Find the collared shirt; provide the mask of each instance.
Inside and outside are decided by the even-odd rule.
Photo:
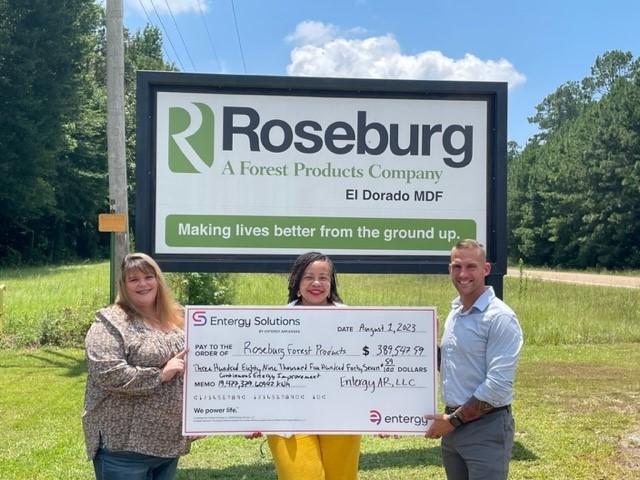
[[[514,312],[506,304],[496,297],[492,287],[485,287],[485,290],[467,311],[462,311],[463,307],[458,296],[452,303],[452,308],[446,320],[441,343],[441,369],[442,399],[447,406],[456,406],[464,404],[471,396],[497,407],[510,404],[513,396],[513,382],[517,360],[523,341],[521,328]]]

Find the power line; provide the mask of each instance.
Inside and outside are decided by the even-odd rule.
[[[235,9],[234,0],[231,0],[231,3],[233,15],[236,34],[240,50],[241,57],[244,70],[245,75],[247,72],[244,55],[238,26]]]
[[[138,0],[138,1],[144,12],[148,22],[150,25],[154,26],[154,24],[149,15],[142,1],[143,0]],[[164,42],[161,42],[163,52],[164,52],[166,58],[170,61],[171,61],[171,57],[165,47]]]
[[[197,0],[196,4],[197,3],[201,19],[202,19],[207,35],[210,44],[219,70],[222,70],[220,61],[219,60],[212,38],[207,25],[201,5],[200,0]]]
[[[177,58],[181,68],[183,71],[185,70],[177,50],[172,42],[167,30],[162,21],[153,1],[154,0],[149,0],[158,19],[162,29],[165,33],[165,35],[171,46]]]
[[[188,49],[183,37],[177,23],[167,0],[165,0],[165,3],[172,19],[177,32],[180,38],[184,48],[191,63],[192,67],[194,71],[198,71],[197,70]]]

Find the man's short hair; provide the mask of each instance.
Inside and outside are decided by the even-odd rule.
[[[483,261],[486,260],[486,251],[484,245],[480,242],[474,239],[464,239],[457,242],[452,249],[452,251],[458,249],[475,249],[480,250]]]

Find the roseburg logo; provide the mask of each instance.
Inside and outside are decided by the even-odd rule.
[[[168,128],[169,132],[169,146],[168,150],[169,162],[169,169],[176,173],[200,173],[203,167],[211,167],[214,160],[214,113],[208,105],[197,102],[193,102],[180,106],[173,106],[169,108]]]
[[[371,423],[376,423],[374,424],[379,425],[381,422],[382,417],[380,412],[374,409],[371,409],[369,413],[369,419]]]
[[[194,311],[192,314],[192,318],[193,326],[202,326],[206,324],[207,320],[207,318],[205,314],[205,311]]]

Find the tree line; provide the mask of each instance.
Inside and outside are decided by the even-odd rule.
[[[109,236],[97,233],[97,214],[109,211],[108,194],[106,124],[106,33],[104,8],[91,0],[66,0],[62,2],[0,0],[0,265],[18,265],[28,263],[56,263],[81,259],[103,258],[108,255]],[[135,72],[140,69],[157,70],[175,70],[174,65],[163,61],[161,36],[157,28],[149,26],[136,33],[125,31],[125,100],[127,160],[129,176],[133,181],[135,132]]]
[[[609,51],[597,57],[591,69],[591,75],[579,81],[568,81],[544,98],[529,121],[538,125],[540,132],[532,138],[522,150],[511,142],[508,153],[508,212],[509,254],[512,259],[522,259],[526,264],[583,268],[623,269],[640,267],[640,131],[640,59],[634,59],[630,52]]]
[[[109,235],[97,233],[97,214],[109,211],[106,139],[105,8],[90,0],[66,0],[62,2],[0,0],[0,265],[58,263],[73,260],[103,258],[108,255]],[[628,52],[610,51],[596,58],[590,76],[578,81],[568,81],[544,98],[529,121],[538,125],[539,131],[523,148],[510,141],[508,153],[508,240],[510,258],[527,264],[571,267],[640,268],[640,251],[636,244],[640,236],[640,62]],[[135,76],[136,70],[176,70],[175,65],[164,60],[161,34],[156,27],[148,26],[136,33],[125,31],[125,102],[127,159],[130,195],[129,204],[134,206]]]

